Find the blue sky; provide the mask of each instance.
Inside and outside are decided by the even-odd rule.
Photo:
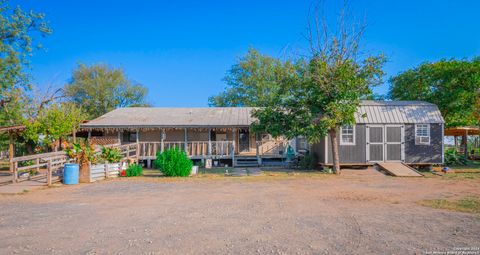
[[[251,46],[267,54],[279,57],[288,52],[295,52],[308,46],[304,38],[307,17],[313,1],[309,0],[283,1],[139,1],[87,0],[80,1],[48,0],[11,1],[25,8],[45,13],[55,33],[41,41],[47,50],[36,52],[32,59],[32,72],[34,83],[41,87],[49,86],[60,87],[69,79],[72,71],[79,62],[89,64],[100,62],[125,69],[128,77],[150,88],[148,100],[153,106],[175,106],[196,107],[207,106],[208,97],[222,91],[225,85],[222,79],[227,71]],[[369,1],[351,0],[353,10],[356,16],[367,18],[367,31],[364,37],[364,47],[369,52],[386,54],[389,62],[385,65],[386,79],[391,76],[426,61],[433,61],[445,58],[469,58],[480,55],[480,1],[408,1]],[[327,12],[332,12],[340,1],[329,0],[327,4]],[[385,93],[388,88],[388,82],[374,90],[378,93]]]

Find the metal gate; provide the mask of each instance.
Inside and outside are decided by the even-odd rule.
[[[404,125],[367,125],[366,128],[366,147],[366,156],[367,162],[399,162],[404,161]]]

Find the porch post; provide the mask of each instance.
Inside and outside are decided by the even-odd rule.
[[[233,133],[232,137],[233,135],[232,150],[232,167],[235,167],[236,163],[235,165],[235,153],[236,135],[237,129],[235,128],[233,129]]]
[[[91,138],[91,130],[89,130],[88,133],[88,140],[92,139]]]
[[[123,143],[121,141],[121,132],[119,129],[117,137],[118,141],[119,144]]]
[[[14,147],[13,143],[14,143],[13,139],[13,135],[10,131],[9,134],[9,155],[10,171],[12,174],[14,171],[13,159],[14,155]]]
[[[162,129],[161,132],[161,152],[164,152],[164,145],[165,133],[165,129]]]
[[[139,136],[139,131],[140,130],[136,129],[136,156],[137,164],[141,163],[140,162],[140,151]]]
[[[261,160],[259,152],[259,137],[260,137],[258,133],[255,134],[256,140],[256,152],[257,162],[260,167],[261,164]]]
[[[212,153],[212,146],[211,135],[212,129],[210,129],[212,128],[208,129],[208,155],[210,155],[211,157]]]
[[[186,151],[188,156],[190,154],[187,152],[188,148],[188,139],[187,128],[185,128],[184,131],[184,147],[185,153]]]
[[[468,154],[469,156],[468,147],[468,130],[465,130],[464,137],[463,135],[462,142],[464,146],[464,151],[465,157],[468,161]]]

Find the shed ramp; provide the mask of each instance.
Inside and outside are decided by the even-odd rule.
[[[421,177],[424,176],[413,168],[403,163],[397,162],[392,163],[380,162],[382,163],[377,163],[380,168],[386,172],[394,176],[401,177]]]

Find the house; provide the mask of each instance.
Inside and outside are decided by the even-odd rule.
[[[357,123],[352,126],[343,126],[338,130],[337,135],[339,150],[340,163],[344,165],[368,165],[379,162],[401,162],[413,165],[423,165],[440,164],[444,162],[443,153],[443,144],[444,121],[437,106],[430,103],[418,101],[362,101],[355,117]],[[332,165],[331,139],[327,137],[313,145],[311,149],[322,165]]]
[[[135,107],[116,109],[98,118],[81,125],[82,130],[88,132],[88,139],[97,144],[104,144],[119,143],[123,144],[134,143],[139,143],[139,160],[144,160],[149,167],[159,151],[163,151],[169,148],[176,147],[186,151],[187,155],[194,161],[203,161],[207,159],[213,159],[215,163],[233,166],[254,166],[284,162],[288,145],[297,150],[297,141],[280,138],[273,139],[269,134],[254,134],[250,128],[254,120],[251,113],[255,108],[243,107],[178,108],[157,108]]]

